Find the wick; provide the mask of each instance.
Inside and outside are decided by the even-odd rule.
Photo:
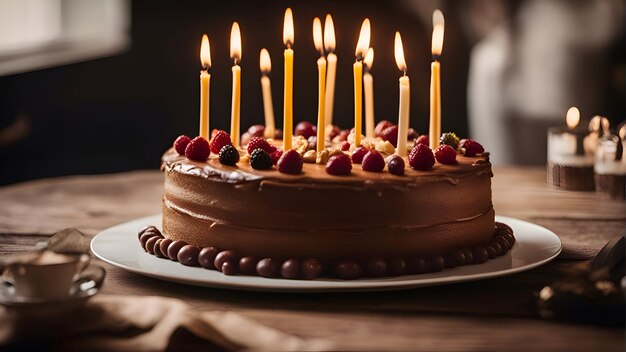
[[[208,66],[207,65],[203,65],[202,68],[203,71],[208,71]]]
[[[440,54],[432,54],[432,59],[437,62],[437,60],[438,62],[440,58]]]
[[[403,71],[403,77],[406,77],[407,75],[407,71],[405,68]]]
[[[234,60],[234,65],[236,66],[238,65],[240,61],[239,58],[235,57]]]

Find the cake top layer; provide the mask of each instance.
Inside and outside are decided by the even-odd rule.
[[[269,170],[254,170],[248,162],[241,161],[235,166],[222,165],[213,153],[206,162],[192,161],[180,155],[171,147],[162,157],[162,169],[168,171],[174,171],[230,183],[242,183],[260,180],[299,184],[315,183],[338,184],[353,184],[357,185],[372,184],[393,184],[427,182],[435,180],[447,179],[450,183],[455,183],[458,178],[484,173],[491,175],[491,166],[487,155],[471,157],[461,155],[457,156],[457,165],[447,165],[436,163],[431,169],[424,171],[414,170],[407,166],[404,176],[394,175],[386,171],[382,172],[364,172],[359,164],[353,164],[351,174],[343,176],[330,175],[325,170],[325,165],[310,163],[304,163],[302,172],[297,175],[279,173],[275,167]]]

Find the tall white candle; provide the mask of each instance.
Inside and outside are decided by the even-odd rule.
[[[293,119],[293,70],[294,52],[291,47],[294,42],[294,28],[292,11],[289,7],[285,13],[283,31],[283,41],[286,47],[284,54],[284,107],[283,112],[284,116],[283,120],[283,150],[286,151],[292,149]]]
[[[355,52],[356,60],[353,66],[354,90],[354,144],[356,147],[360,146],[362,134],[362,96],[363,76],[362,78],[363,66],[362,61],[369,47],[370,39],[370,22],[367,17],[363,22],[361,28],[360,33]]]
[[[327,125],[333,125],[333,120],[334,94],[335,86],[337,63],[337,57],[334,52],[336,44],[334,25],[331,15],[327,14],[325,18],[323,40],[325,49],[327,53],[327,70],[325,94],[325,117]]]
[[[364,60],[365,70],[363,77],[365,107],[366,133],[366,138],[374,138],[375,134],[374,100],[373,85],[373,77],[370,71],[373,63],[374,55],[374,48],[369,48],[366,55]]]
[[[316,151],[319,153],[323,151],[325,147],[325,129],[326,125],[325,118],[325,99],[326,73],[327,63],[324,54],[322,35],[321,22],[319,18],[315,17],[313,24],[313,34],[315,47],[320,53],[320,57],[317,61],[318,71],[318,108],[317,131],[317,140]]]
[[[398,133],[397,146],[396,150],[398,155],[403,157],[407,155],[407,140],[410,111],[410,82],[408,76],[406,75],[407,67],[404,55],[402,40],[399,32],[396,32],[394,46],[394,55],[398,69],[404,74],[399,80],[399,98],[398,121]]]
[[[234,22],[231,31],[231,36],[230,55],[234,62],[232,69],[232,79],[233,77],[232,92],[231,119],[231,138],[234,146],[239,147],[240,129],[240,109],[241,105],[240,101],[241,85],[241,68],[239,65],[242,55],[240,30],[237,22]]]
[[[270,81],[269,74],[271,70],[271,61],[269,53],[264,47],[260,53],[260,69],[262,73],[261,82],[263,99],[265,123],[264,136],[266,138],[275,138],[275,122]]]

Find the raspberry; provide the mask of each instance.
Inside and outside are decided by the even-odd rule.
[[[303,164],[303,160],[299,153],[292,149],[284,153],[280,158],[277,163],[278,171],[282,173],[293,174],[299,174],[302,170]]]
[[[343,151],[348,151],[350,148],[350,143],[346,141],[345,141],[341,143],[340,148]]]
[[[416,145],[418,144],[422,144],[428,146],[429,146],[429,136],[427,135],[420,135],[416,140]]]
[[[263,125],[258,124],[256,125],[251,125],[247,131],[249,133],[250,137],[263,137],[264,135],[265,126]]]
[[[459,144],[459,147],[465,149],[464,155],[470,157],[472,157],[478,154],[483,154],[484,150],[483,146],[479,143],[471,139],[462,139]]]
[[[221,149],[226,145],[228,145],[232,144],[232,143],[231,139],[228,133],[222,130],[218,130],[213,137],[210,144],[211,148],[210,148],[212,153],[216,154],[220,153]]]
[[[443,133],[440,138],[440,144],[445,144],[450,146],[454,149],[456,150],[458,148],[459,140],[455,133],[451,132],[447,132],[449,133]]]
[[[257,149],[261,149],[268,153],[268,154],[273,152],[273,151],[270,145],[264,138],[260,137],[252,137],[249,142],[247,146],[247,150],[248,154],[252,155],[252,152]]]
[[[382,120],[376,125],[375,130],[375,137],[382,137],[382,135],[383,131],[389,127],[393,126],[395,125],[391,122],[387,120]]]
[[[395,175],[404,175],[405,171],[405,163],[403,158],[397,155],[392,155],[387,158],[387,165],[389,172]]]
[[[383,130],[381,137],[383,140],[388,141],[395,147],[397,147],[398,133],[398,127],[396,126],[391,126]]]
[[[307,121],[302,121],[296,125],[295,132],[294,134],[297,136],[300,135],[307,139],[312,136],[316,136],[316,128],[314,125]]]
[[[232,144],[229,144],[222,147],[219,153],[219,159],[220,163],[226,165],[233,166],[238,162],[240,158],[239,154],[237,150]]]
[[[419,136],[416,131],[412,128],[409,128],[408,131],[407,136],[407,140],[415,140]]]
[[[179,155],[185,155],[185,150],[187,146],[191,140],[188,136],[184,135],[180,135],[174,142],[173,146],[176,151]]]
[[[196,161],[206,161],[210,154],[210,149],[208,141],[204,138],[199,136],[189,142],[185,150],[185,155],[188,159]]]
[[[210,139],[212,140],[219,131],[222,131],[218,129],[213,129],[211,132],[211,134]]]
[[[435,150],[434,154],[436,159],[439,163],[449,165],[453,165],[457,163],[456,158],[457,154],[455,149],[449,145],[446,144],[442,144]]]
[[[417,144],[411,151],[408,158],[411,167],[416,170],[427,170],[431,168],[435,163],[435,159],[431,149],[427,146],[423,144]]]
[[[377,151],[371,150],[363,157],[362,164],[362,169],[365,171],[376,172],[380,172],[384,169],[385,163],[383,158],[381,154]]]
[[[325,167],[327,173],[333,175],[348,175],[351,173],[352,165],[349,155],[343,154],[336,155],[331,157],[326,164],[326,169]]]
[[[283,154],[283,151],[281,150],[276,149],[270,154],[270,158],[271,158],[274,165],[276,165],[278,161]]]
[[[264,150],[260,148],[256,148],[258,149],[253,150],[250,156],[250,164],[252,168],[259,170],[265,170],[270,169],[273,165],[272,160],[269,154]]]
[[[353,163],[358,164],[360,164],[365,156],[369,150],[370,149],[368,149],[364,147],[358,147],[353,151],[352,156],[351,158]]]

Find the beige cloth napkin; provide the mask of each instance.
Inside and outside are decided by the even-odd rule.
[[[183,300],[153,296],[134,296],[100,295],[95,297],[77,312],[45,321],[19,321],[18,315],[7,310],[0,310],[0,346],[9,341],[18,343],[31,340],[50,341],[51,345],[60,349],[87,350],[159,351],[167,348],[173,335],[182,328],[188,330],[191,334],[225,350],[270,350],[274,351],[299,350],[330,350],[334,345],[329,341],[317,339],[305,339],[279,331],[251,320],[231,311],[200,311],[191,309]]]

